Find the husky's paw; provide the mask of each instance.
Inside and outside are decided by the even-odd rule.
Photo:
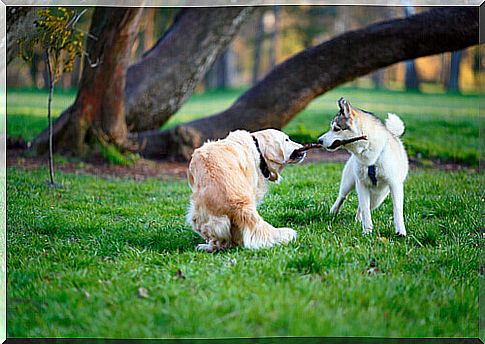
[[[400,228],[402,229],[396,229],[396,231],[395,231],[398,236],[406,237],[405,236],[407,235],[406,230],[405,228]]]
[[[277,242],[286,243],[290,241],[295,240],[297,236],[297,232],[294,230],[290,228],[278,228],[277,230],[276,228],[277,236]]]
[[[330,212],[329,210],[330,215],[337,215],[339,210],[339,207],[335,205],[333,205],[330,210]]]
[[[365,235],[371,234],[372,232],[372,227],[366,228],[363,227],[363,229],[362,233]]]
[[[362,214],[360,210],[360,208],[358,208],[355,216],[355,221],[358,222],[362,222]]]

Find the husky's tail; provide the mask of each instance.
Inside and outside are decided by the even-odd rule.
[[[404,133],[405,129],[405,126],[403,122],[396,114],[388,113],[388,117],[385,121],[385,125],[387,129],[391,132],[391,134],[397,137],[401,137]]]

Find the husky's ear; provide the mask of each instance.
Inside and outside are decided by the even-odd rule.
[[[344,115],[346,119],[352,119],[353,117],[353,113],[352,113],[350,104],[343,98],[345,97],[341,97],[338,101],[338,105],[340,109],[340,112]]]

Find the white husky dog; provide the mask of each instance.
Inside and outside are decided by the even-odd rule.
[[[355,187],[357,192],[359,205],[356,216],[356,221],[361,221],[364,234],[371,233],[373,226],[371,215],[371,211],[379,206],[390,192],[392,197],[395,231],[398,235],[405,236],[406,232],[404,223],[403,210],[404,197],[403,184],[408,172],[408,158],[403,145],[399,138],[403,135],[405,127],[402,121],[397,115],[389,113],[385,124],[373,114],[351,106],[342,96],[338,102],[340,110],[330,124],[330,130],[319,138],[318,143],[331,152],[339,148],[344,148],[352,154],[344,168],[338,197],[330,210],[330,214],[337,214],[340,208],[350,191]]]

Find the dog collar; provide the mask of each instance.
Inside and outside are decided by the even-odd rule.
[[[265,178],[267,179],[270,177],[270,173],[269,168],[264,158],[260,149],[258,140],[253,136],[252,137],[254,142],[257,150],[260,156],[260,162],[259,166],[262,173]]]
[[[372,166],[368,166],[368,175],[371,180],[373,185],[376,186],[377,184],[376,171],[375,172],[376,166],[374,165],[370,165]]]

